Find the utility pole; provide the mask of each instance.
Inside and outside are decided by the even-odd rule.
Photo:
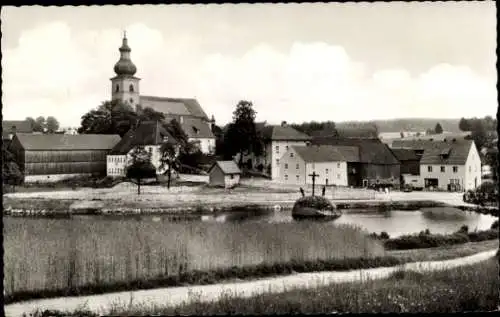
[[[312,196],[314,196],[315,186],[315,178],[319,176],[319,174],[316,174],[315,171],[311,174],[308,175],[311,177],[312,177],[312,183],[313,181],[312,188]]]

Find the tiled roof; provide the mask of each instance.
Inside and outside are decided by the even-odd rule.
[[[347,138],[325,137],[315,137],[312,141],[313,144],[331,145],[350,146],[356,146],[359,150],[359,162],[362,163],[371,164],[390,165],[399,164],[399,162],[389,148],[377,138],[368,139],[366,138]]]
[[[312,145],[310,146],[293,146],[293,148],[302,159],[306,162],[333,162],[331,161],[340,162],[357,162],[358,158],[356,157],[357,149],[356,147],[337,146],[327,145]]]
[[[209,123],[199,118],[189,117],[183,117],[181,125],[182,128],[189,138],[216,138],[211,130]]]
[[[122,155],[127,153],[136,146],[154,145],[158,145],[162,143],[165,136],[168,140],[177,143],[177,142],[164,128],[159,122],[154,122],[150,121],[141,123],[138,127],[134,129],[130,129],[123,137],[119,143],[112,149],[111,154],[118,155]]]
[[[311,140],[311,137],[289,126],[273,125],[263,126],[260,131],[262,137],[266,140],[274,140],[276,141],[281,140],[300,141],[304,141]]]
[[[403,149],[397,148],[399,149],[392,149],[393,154],[394,154],[399,161],[404,161],[419,160],[419,159],[414,149]]]
[[[237,165],[234,161],[230,160],[231,161],[216,161],[209,170],[209,172],[216,166],[217,166],[221,169],[224,174],[241,174],[241,172]]]
[[[70,135],[66,134],[33,134],[17,133],[14,138],[17,138],[25,150],[111,150],[120,140],[120,135],[89,134]]]
[[[433,142],[432,146],[427,146],[424,151],[424,152],[420,161],[421,164],[436,165],[442,164],[445,165],[463,165],[466,163],[467,159],[473,140],[463,140],[455,142]]]
[[[140,105],[144,108],[148,107],[167,115],[175,115],[192,116],[204,119],[209,121],[208,117],[196,99],[188,98],[170,98],[166,97],[146,96],[140,95]]]

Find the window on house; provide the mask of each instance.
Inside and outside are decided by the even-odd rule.
[[[152,153],[152,147],[148,147],[148,150],[151,155]]]
[[[230,176],[230,179],[234,179],[234,175],[232,173]]]
[[[299,169],[299,164],[296,164],[296,169]]]
[[[445,171],[445,166],[441,166],[440,169],[440,171],[444,173]]]
[[[119,86],[118,83],[115,87],[115,92],[119,92]]]
[[[288,180],[288,175],[285,174],[284,176],[285,180]]]
[[[292,151],[290,154],[290,157],[294,157],[294,153]]]
[[[298,175],[296,175],[297,182],[299,180],[300,176]]]
[[[276,159],[276,165],[279,165],[279,159]]]
[[[328,169],[329,168],[325,169],[325,173],[328,174]]]
[[[277,146],[279,145],[275,146],[276,153],[279,153],[279,146]]]
[[[131,84],[130,83],[129,90],[130,92],[134,92],[134,86]]]
[[[132,105],[133,102],[133,99],[131,98],[130,97],[129,101]]]
[[[285,170],[286,169],[288,169],[288,164],[286,162],[284,165]]]
[[[432,172],[432,166],[428,166],[428,172]]]
[[[340,163],[337,163],[337,168],[340,168]]]
[[[458,172],[458,166],[453,166],[453,172],[456,173]]]
[[[289,148],[289,147],[287,144],[286,149],[287,152]]]

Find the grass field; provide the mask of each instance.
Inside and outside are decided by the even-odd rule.
[[[154,315],[221,315],[248,314],[252,315],[275,314],[307,314],[356,313],[417,313],[489,311],[499,311],[499,298],[498,257],[478,263],[446,270],[424,273],[412,271],[396,271],[388,279],[334,284],[312,289],[290,289],[280,293],[266,293],[244,298],[227,293],[214,302],[203,302],[193,293],[194,300],[174,307],[148,303],[138,303],[118,304],[111,306],[108,314],[123,316]],[[98,315],[83,308],[74,312],[40,311],[33,312],[33,317],[50,316],[96,316]]]
[[[272,224],[252,223],[234,224],[200,223],[170,223],[134,221],[91,221],[80,219],[37,219],[4,217],[4,283],[6,296],[24,292],[49,292],[57,290],[72,289],[88,285],[108,285],[119,282],[150,280],[160,276],[177,276],[190,271],[208,271],[223,268],[255,266],[261,264],[269,265],[293,261],[339,260],[383,256],[385,252],[381,244],[356,228],[345,226],[335,226],[325,223],[298,223]]]

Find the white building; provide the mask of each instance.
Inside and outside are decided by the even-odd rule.
[[[151,161],[157,170],[157,174],[163,174],[166,170],[166,168],[162,169],[160,168],[161,164],[160,160],[161,156],[160,148],[163,143],[169,141],[176,143],[172,136],[161,126],[159,122],[143,122],[136,128],[131,130],[125,134],[119,143],[115,146],[107,157],[107,161],[106,168],[108,176],[118,177],[122,177],[126,175],[126,168],[131,162],[131,157],[130,153],[138,146],[142,147],[151,154]]]
[[[119,100],[130,105],[138,111],[145,108],[149,108],[162,113],[169,119],[176,118],[191,141],[198,141],[201,151],[206,154],[215,154],[215,137],[211,129],[215,119],[209,119],[201,106],[195,98],[175,98],[151,96],[140,95],[139,83],[141,79],[134,76],[137,70],[136,66],[132,63],[130,55],[131,50],[128,44],[128,40],[124,36],[122,45],[119,49],[120,53],[120,60],[115,64],[114,69],[116,76],[111,79],[111,94],[112,100]]]
[[[442,142],[436,141],[433,145],[426,148],[420,160],[420,175],[426,188],[432,187],[444,190],[458,190],[460,191],[473,189],[477,187],[481,184],[481,162],[479,154],[474,142],[471,140],[455,140],[455,141]]]
[[[348,162],[358,161],[358,151],[356,147],[325,145],[311,145],[309,146],[291,146],[284,154],[281,158],[279,168],[278,178],[280,182],[288,184],[312,184],[312,179],[311,174],[316,174],[315,183],[319,185],[327,185],[348,186]]]

